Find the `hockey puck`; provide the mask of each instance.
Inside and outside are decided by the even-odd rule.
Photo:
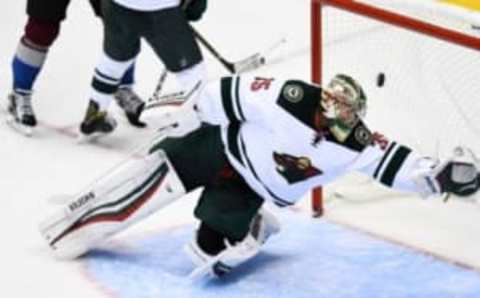
[[[385,83],[385,74],[382,72],[380,72],[377,76],[377,87],[383,87]]]

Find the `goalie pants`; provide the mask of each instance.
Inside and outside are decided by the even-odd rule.
[[[263,199],[249,187],[242,177],[232,168],[225,155],[219,127],[205,125],[197,130],[181,138],[168,138],[153,147],[151,151],[163,149],[168,157],[187,190],[192,191],[199,187],[205,187],[194,212],[195,216],[204,224],[231,240],[241,240],[247,235],[250,223],[263,203]]]
[[[202,61],[202,55],[193,35],[193,33],[180,7],[171,8],[154,11],[138,11],[129,9],[117,4],[111,0],[102,0],[102,9],[104,20],[104,52],[112,59],[118,61],[127,61],[132,59],[140,52],[140,39],[143,38],[151,45],[156,54],[162,61],[170,72],[178,72],[191,67]]]

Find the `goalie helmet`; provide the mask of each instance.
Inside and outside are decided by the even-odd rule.
[[[358,121],[360,119],[364,118],[366,114],[366,104],[367,98],[362,88],[352,77],[342,74],[337,74],[322,91],[321,101],[321,105],[324,116],[328,119],[331,124],[343,129],[351,129]]]

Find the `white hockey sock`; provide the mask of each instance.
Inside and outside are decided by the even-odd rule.
[[[128,69],[134,62],[135,58],[125,61],[117,61],[111,58],[107,54],[103,53],[102,54],[95,69],[89,98],[97,103],[102,111],[107,110],[110,103],[113,98],[113,94],[117,89],[121,81],[122,77]]]
[[[175,73],[175,76],[178,81],[181,90],[190,90],[194,86],[200,81],[205,85],[206,81],[207,74],[205,64],[203,61],[187,69]]]

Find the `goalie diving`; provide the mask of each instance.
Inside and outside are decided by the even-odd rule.
[[[358,172],[389,188],[433,198],[448,194],[464,197],[477,193],[480,184],[478,166],[468,154],[456,155],[444,160],[424,156],[408,147],[370,130],[364,122],[367,106],[367,96],[358,82],[348,75],[338,74],[324,87],[294,79],[284,80],[270,77],[242,76],[224,77],[201,88],[198,84],[194,89],[171,96],[164,96],[163,100],[145,107],[144,120],[164,128],[165,137],[160,138],[142,158],[130,160],[73,197],[61,208],[44,219],[40,224],[40,232],[57,256],[65,258],[78,258],[106,239],[199,188],[203,188],[193,213],[200,222],[194,237],[185,249],[195,267],[190,276],[222,276],[258,254],[266,241],[281,230],[281,224],[266,201],[280,207],[292,206],[313,188],[325,185],[350,172]]]

